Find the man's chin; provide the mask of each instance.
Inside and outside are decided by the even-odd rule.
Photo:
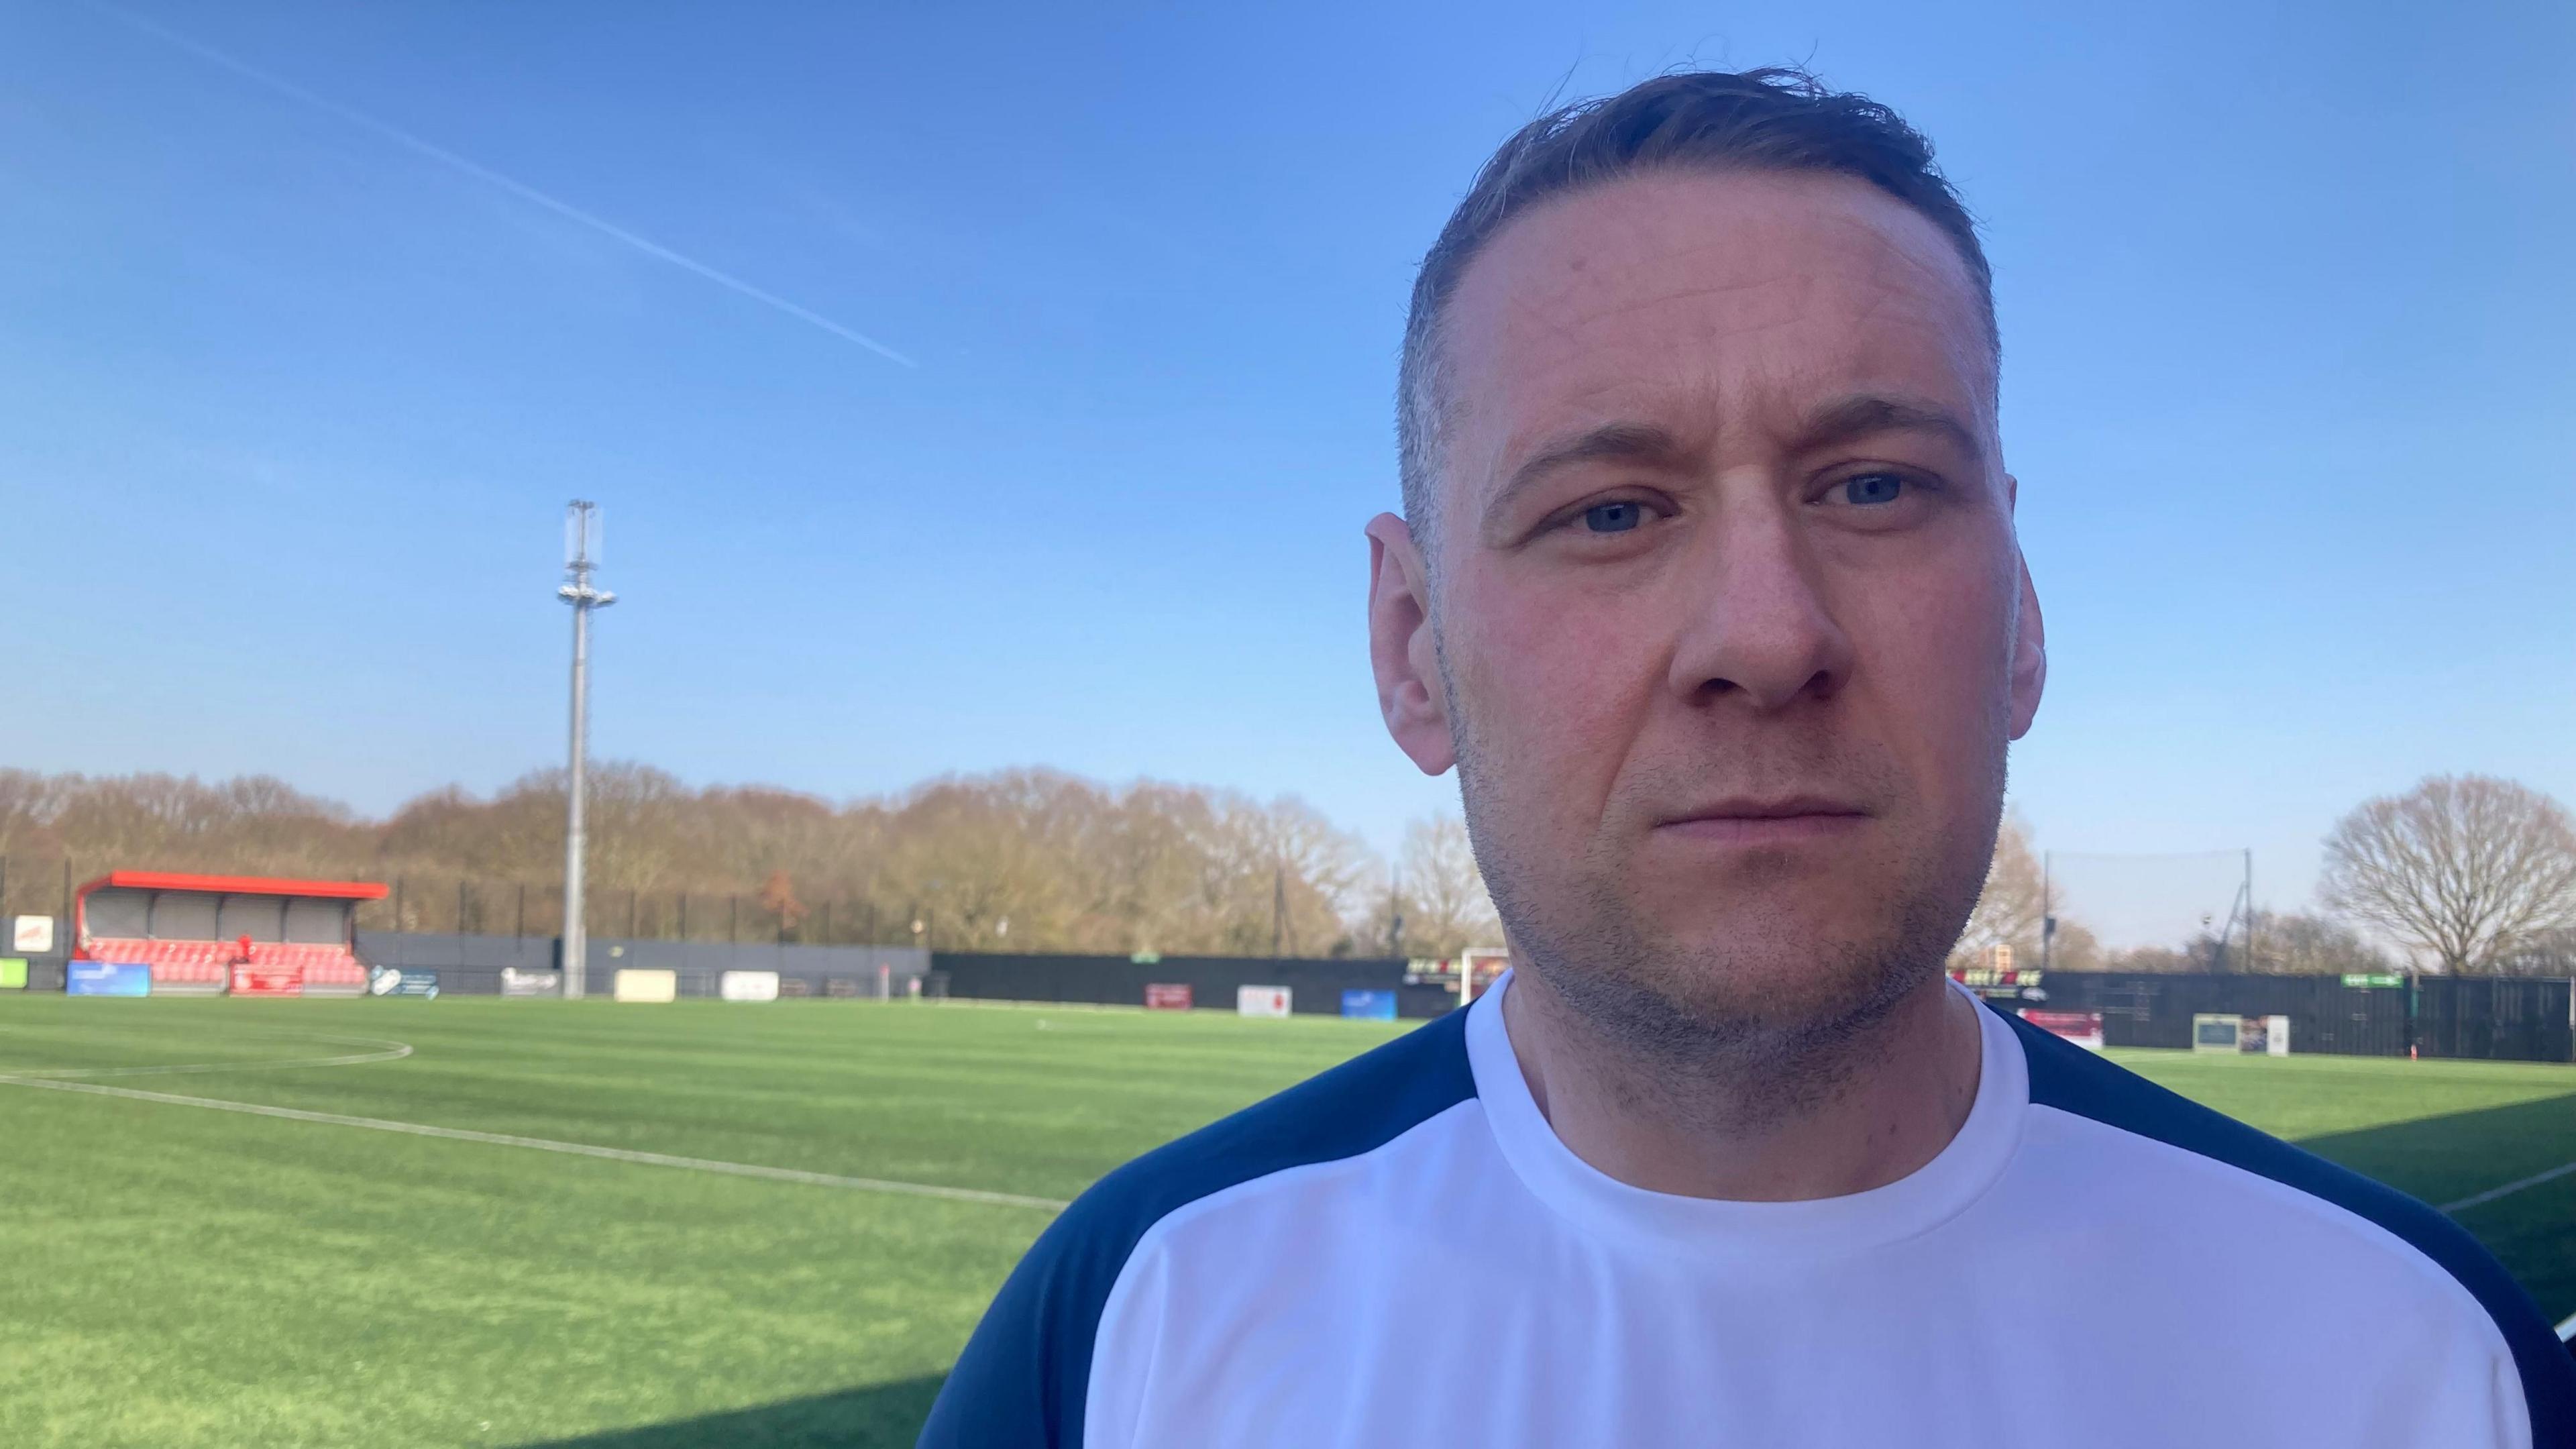
[[[1619,970],[1634,986],[1665,1000],[1678,1016],[1717,1032],[1788,1030],[1845,1022],[1875,1014],[1939,973],[1941,950],[1926,946],[1897,921],[1869,934],[1852,932],[1856,909],[1732,913],[1663,932]]]

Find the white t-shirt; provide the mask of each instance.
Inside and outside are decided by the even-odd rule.
[[[1526,1087],[1500,1011],[1509,976],[1475,1005],[1122,1168],[1089,1191],[1040,1239],[998,1297],[939,1398],[921,1444],[1112,1449],[1574,1449],[1578,1446],[1912,1446],[2004,1449],[2576,1445],[2576,1364],[2523,1293],[2476,1243],[2433,1210],[2149,1084],[2093,1055],[1984,1009],[1980,1087],[1966,1123],[1934,1160],[1900,1181],[1850,1196],[1799,1202],[1735,1202],[1656,1194],[1605,1177],[1560,1143]]]

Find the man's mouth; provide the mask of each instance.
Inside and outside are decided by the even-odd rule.
[[[1684,839],[1722,845],[1780,845],[1835,838],[1860,828],[1871,818],[1868,811],[1848,800],[1816,795],[1728,797],[1687,808],[1658,821],[1656,831]]]

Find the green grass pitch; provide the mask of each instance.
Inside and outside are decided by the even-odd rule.
[[[988,1295],[1048,1218],[1044,1208],[853,1190],[113,1097],[0,1084],[0,1443],[12,1446],[579,1446],[608,1449],[907,1444]],[[1067,1199],[1113,1164],[1397,1034],[1393,1024],[1061,1009],[814,1003],[635,1006],[486,1000],[279,1002],[79,999],[0,996],[0,1074],[73,1073],[97,1085],[843,1176]],[[2119,1059],[2163,1083],[2440,1204],[2576,1160],[2576,1067],[2126,1052]],[[2459,1213],[2556,1316],[2576,1310],[2576,1174]],[[357,1038],[408,1044],[409,1057],[333,1067],[259,1064],[376,1051]]]

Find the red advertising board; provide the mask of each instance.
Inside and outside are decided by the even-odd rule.
[[[1190,984],[1149,983],[1144,987],[1144,1006],[1150,1010],[1191,1010],[1194,1005],[1194,990]]]
[[[2103,1016],[2102,1012],[2052,1011],[2025,1009],[2020,1014],[2023,1020],[2036,1027],[2088,1049],[2097,1051],[2103,1048]]]
[[[259,997],[292,997],[301,995],[302,977],[301,969],[262,967],[236,963],[231,969],[229,989],[231,995]]]

